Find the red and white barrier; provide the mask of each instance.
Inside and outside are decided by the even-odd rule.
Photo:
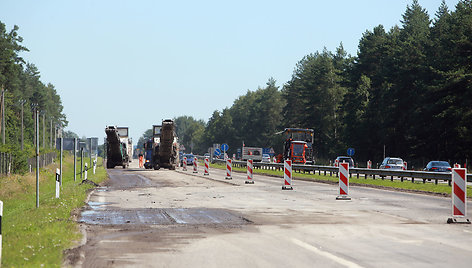
[[[194,158],[193,165],[193,173],[198,173],[198,160],[195,156]]]
[[[205,157],[204,166],[205,164],[204,171],[204,175],[209,175],[209,158],[207,157]]]
[[[467,210],[466,209],[467,202],[466,201],[466,193],[467,189],[466,184],[466,168],[454,168],[452,172],[452,218],[447,219],[447,223],[466,223],[470,224],[470,222],[467,218],[465,222],[458,222],[457,219],[465,219]]]
[[[292,161],[290,160],[285,160],[284,163],[284,185],[282,186],[282,190],[293,190],[292,183]]]
[[[367,162],[367,169],[372,169],[372,162],[373,161],[369,160]]]
[[[226,159],[226,178],[224,179],[232,179],[232,160],[230,159]]]
[[[349,200],[351,199],[348,194],[349,192],[349,164],[344,162],[339,165],[339,190],[340,188],[339,196],[336,197],[337,200]]]
[[[183,160],[183,171],[187,171],[187,157],[184,157]]]
[[[253,175],[253,161],[252,159],[248,159],[247,162],[247,180],[244,182],[247,184],[254,184]]]
[[[403,170],[407,170],[408,168],[407,167],[407,163],[405,160],[403,163]]]

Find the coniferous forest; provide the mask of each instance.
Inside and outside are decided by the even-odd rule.
[[[213,113],[207,123],[185,116],[176,118],[182,143],[195,152],[203,154],[212,143],[229,143],[231,154],[244,143],[248,146],[273,147],[278,154],[282,149],[281,139],[274,133],[288,127],[312,128],[315,132],[315,153],[319,163],[325,163],[339,155],[345,155],[348,147],[356,148],[355,160],[362,162],[369,160],[381,162],[385,150],[386,156],[398,156],[420,169],[429,160],[442,160],[463,163],[472,156],[472,0],[462,0],[451,10],[443,1],[432,16],[414,0],[401,16],[399,25],[386,30],[382,25],[366,30],[360,38],[356,57],[348,55],[341,44],[334,52],[325,49],[306,55],[296,65],[291,79],[280,88],[276,86],[276,81],[271,78],[264,87],[251,91],[235,100],[232,106]]]
[[[35,131],[35,125],[34,110],[38,110],[40,146],[41,153],[53,150],[54,144],[54,137],[56,130],[65,127],[68,123],[64,114],[60,96],[57,93],[54,85],[50,83],[46,84],[40,81],[40,73],[37,67],[32,63],[26,62],[19,54],[29,49],[21,45],[23,38],[18,34],[19,27],[15,26],[10,30],[6,29],[5,23],[0,22],[0,88],[2,95],[4,106],[0,111],[4,110],[5,126],[0,133],[0,152],[12,154],[13,164],[12,170],[15,172],[23,172],[28,169],[26,162],[28,157],[34,157]],[[23,135],[23,149],[21,148],[22,140]],[[3,130],[5,134],[3,141]]]

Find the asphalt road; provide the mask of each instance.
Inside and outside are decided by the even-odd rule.
[[[86,234],[84,245],[70,252],[69,261],[73,266],[94,267],[315,267],[470,267],[472,260],[472,226],[464,224],[445,224],[451,213],[451,202],[450,198],[358,187],[350,187],[351,201],[337,200],[338,188],[334,185],[294,180],[294,190],[281,190],[282,179],[254,174],[254,185],[245,184],[246,174],[233,173],[233,180],[226,180],[224,171],[211,168],[209,176],[204,176],[201,167],[197,175],[190,171],[148,170],[133,168],[132,164],[129,170],[117,168],[109,171],[110,179],[107,184],[93,192],[79,219]],[[468,216],[472,212],[468,201]]]

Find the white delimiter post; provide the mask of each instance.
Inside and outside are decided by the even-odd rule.
[[[1,262],[2,256],[1,258],[2,252],[2,223],[3,207],[3,203],[4,202],[0,201],[0,265],[1,267]]]
[[[59,168],[57,168],[56,171],[56,193],[55,198],[59,198],[60,196],[60,174],[61,172]]]

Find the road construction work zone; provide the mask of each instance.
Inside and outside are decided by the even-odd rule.
[[[202,169],[196,174],[191,170],[144,170],[130,165],[130,169],[108,169],[110,180],[92,193],[78,220],[86,236],[83,245],[69,251],[67,258],[69,264],[84,267],[130,266],[143,267],[406,267],[468,267],[472,261],[472,225],[447,225],[445,219],[451,215],[451,198],[350,186],[349,193],[350,200],[339,201],[335,199],[339,192],[339,185],[310,182],[292,179],[293,191],[284,191],[280,188],[283,178],[254,174],[255,184],[246,184],[247,173],[232,172],[232,180],[226,180],[226,170],[213,169],[207,176]]]

